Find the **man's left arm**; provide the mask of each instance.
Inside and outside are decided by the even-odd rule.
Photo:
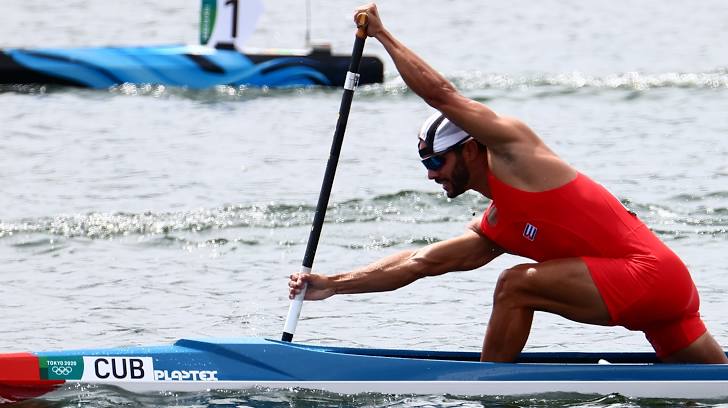
[[[383,45],[390,56],[402,78],[409,88],[431,106],[443,113],[445,116],[495,153],[508,153],[517,146],[540,144],[540,140],[531,129],[517,119],[500,116],[485,105],[464,96],[455,88],[453,84],[395,37],[384,27],[375,4],[369,4],[356,9],[355,13],[365,12],[369,17],[367,29],[367,35],[375,38]]]

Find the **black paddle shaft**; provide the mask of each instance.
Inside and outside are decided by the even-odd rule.
[[[302,265],[308,268],[312,267],[324,221],[331,191],[343,142],[345,130],[354,93],[354,89],[345,89],[342,98],[339,111],[339,115],[329,156],[312,226],[303,260]],[[358,76],[359,67],[363,50],[365,39],[357,37],[355,43],[349,70],[353,74]]]
[[[310,270],[312,268],[326,213],[339,158],[354,92],[359,78],[359,68],[366,38],[365,32],[360,28],[355,39],[352,55],[344,87],[344,91],[339,109],[339,113],[331,148],[318,200],[311,230],[309,236],[303,260],[302,265]],[[282,341],[292,342],[293,334],[283,331]]]

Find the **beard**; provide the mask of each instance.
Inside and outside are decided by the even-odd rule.
[[[470,178],[470,174],[468,169],[460,158],[459,156],[453,168],[452,175],[450,179],[450,191],[446,191],[447,198],[454,198],[462,194],[468,189],[467,186]]]

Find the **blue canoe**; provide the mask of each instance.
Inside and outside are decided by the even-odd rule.
[[[517,363],[485,363],[477,361],[480,353],[332,347],[290,343],[260,338],[240,338],[224,340],[180,340],[171,346],[119,348],[30,353],[0,354],[0,396],[8,400],[18,400],[42,396],[62,388],[66,392],[80,383],[113,385],[132,392],[198,392],[213,389],[286,388],[317,389],[349,394],[367,392],[419,394],[488,395],[522,395],[561,392],[592,394],[619,394],[636,397],[707,399],[728,397],[728,365],[692,365],[660,364],[653,353],[523,353]]]
[[[141,84],[152,84],[199,89],[221,85],[262,87],[343,86],[350,59],[349,55],[334,55],[327,49],[313,49],[309,51],[277,50],[262,52],[243,53],[233,49],[188,45],[129,47],[39,48],[30,49],[16,48],[0,49],[0,84],[48,84],[67,85],[91,88],[106,88],[124,83]],[[383,64],[377,57],[363,56],[361,63],[359,84],[383,82]]]

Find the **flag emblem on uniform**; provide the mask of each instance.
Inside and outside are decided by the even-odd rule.
[[[529,223],[527,223],[524,229],[523,234],[524,237],[531,241],[534,241],[537,233],[538,232],[538,228],[533,225]]]

